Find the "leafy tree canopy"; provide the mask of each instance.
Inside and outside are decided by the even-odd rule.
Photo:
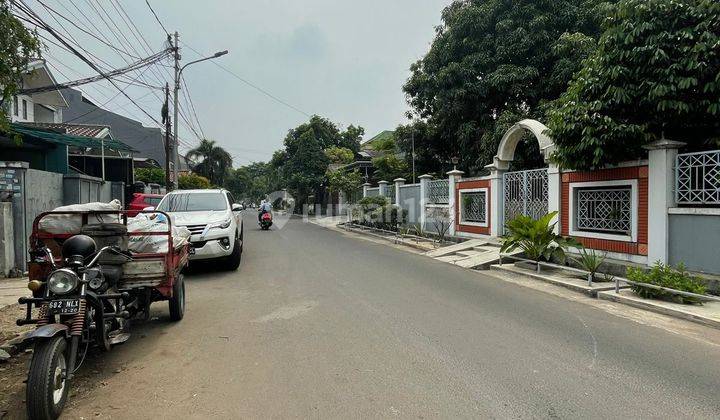
[[[10,2],[6,0],[0,0],[0,106],[0,131],[7,131],[9,127],[8,123],[9,117],[6,105],[21,86],[21,77],[31,59],[40,57],[41,51],[41,45],[36,33],[27,29],[19,20],[14,17],[10,9]]]
[[[147,184],[152,183],[163,185],[165,184],[165,170],[158,168],[135,168],[134,173],[135,181],[143,182]]]
[[[325,148],[325,153],[330,162],[336,164],[348,164],[353,162],[355,155],[352,150],[342,147],[332,146],[326,149]]]
[[[214,140],[203,139],[197,147],[189,151],[185,156],[190,160],[200,160],[193,169],[193,171],[210,180],[213,185],[222,185],[228,172],[232,167],[232,157],[226,150],[216,144]]]
[[[269,164],[262,162],[254,162],[249,165],[242,166],[230,172],[225,183],[225,188],[232,192],[235,197],[246,202],[258,202],[268,194],[276,190],[270,188],[270,182],[271,169]]]
[[[446,162],[455,154],[461,159],[461,168],[475,170],[491,162],[503,133],[519,119],[542,116],[547,102],[558,98],[584,58],[593,50],[600,31],[599,22],[604,13],[606,2],[594,0],[456,0],[442,12],[442,23],[436,30],[436,36],[427,55],[411,66],[411,76],[403,87],[414,115],[430,128],[420,128],[426,134],[416,139],[416,149],[425,148],[426,159],[432,156],[439,162]]]
[[[178,177],[178,188],[182,190],[189,189],[206,189],[211,187],[210,181],[206,178],[197,174],[191,173],[189,174],[183,174]]]
[[[383,180],[391,182],[397,178],[403,178],[410,179],[409,170],[409,166],[406,161],[395,154],[388,154],[383,156],[374,158],[372,159],[372,163],[375,168],[374,178],[378,180]]]
[[[364,132],[364,128],[351,125],[344,131],[341,131],[336,125],[327,119],[314,114],[309,121],[289,131],[285,141],[286,148],[291,147],[304,134],[311,132],[321,149],[326,149],[335,146],[349,149],[356,153],[359,149],[360,141]],[[288,149],[291,154],[292,150]]]
[[[555,157],[562,166],[574,169],[587,169],[642,156],[642,146],[665,135],[669,139],[685,141],[694,149],[718,142],[720,135],[720,4],[715,0],[621,0],[611,14],[596,52],[585,61],[582,69],[549,115],[549,127],[558,147]]]
[[[330,171],[326,174],[328,182],[329,189],[334,192],[343,192],[347,198],[351,197],[354,192],[359,189],[363,182],[363,177],[357,170],[349,171]]]

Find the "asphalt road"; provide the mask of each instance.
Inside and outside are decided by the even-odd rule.
[[[253,214],[247,214],[243,262],[237,272],[200,272],[187,277],[187,317],[177,325],[168,322],[165,304],[157,307],[158,318],[137,329],[134,338],[106,355],[96,357],[85,369],[99,369],[83,378],[97,382],[73,397],[64,418],[377,418],[718,418],[720,414],[720,347],[709,342],[634,321],[590,305],[474,273],[418,255],[295,220],[280,230],[257,231]],[[718,333],[708,329],[708,338]]]

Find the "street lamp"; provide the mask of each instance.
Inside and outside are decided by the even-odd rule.
[[[459,158],[457,156],[453,156],[451,159],[451,161],[454,166],[453,170],[457,170],[457,167],[456,167],[459,161]]]
[[[205,57],[188,63],[179,68],[178,37],[177,33],[175,33],[175,65],[174,108],[174,118],[173,122],[174,128],[174,150],[173,157],[174,169],[173,167],[174,178],[172,184],[176,186],[178,181],[177,176],[179,164],[178,124],[179,108],[179,99],[180,79],[184,69],[189,66],[200,62],[217,58],[222,56],[228,54],[227,50],[217,52],[211,56]]]

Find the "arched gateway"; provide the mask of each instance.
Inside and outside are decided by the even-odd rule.
[[[513,219],[519,215],[525,215],[536,219],[541,217],[549,211],[548,200],[549,196],[548,177],[548,168],[541,169],[505,172],[502,178],[503,198],[502,202],[503,226],[505,222]],[[537,140],[542,154],[547,164],[554,149],[554,144],[551,138],[544,133],[548,128],[537,120],[525,119],[515,124],[506,132],[501,141],[492,166],[499,171],[507,171],[514,158],[516,147],[526,132],[530,132]]]

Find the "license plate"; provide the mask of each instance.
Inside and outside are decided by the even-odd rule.
[[[54,300],[49,303],[49,309],[51,313],[65,315],[70,314],[74,314],[78,313],[79,309],[79,299],[62,299],[60,300]]]

